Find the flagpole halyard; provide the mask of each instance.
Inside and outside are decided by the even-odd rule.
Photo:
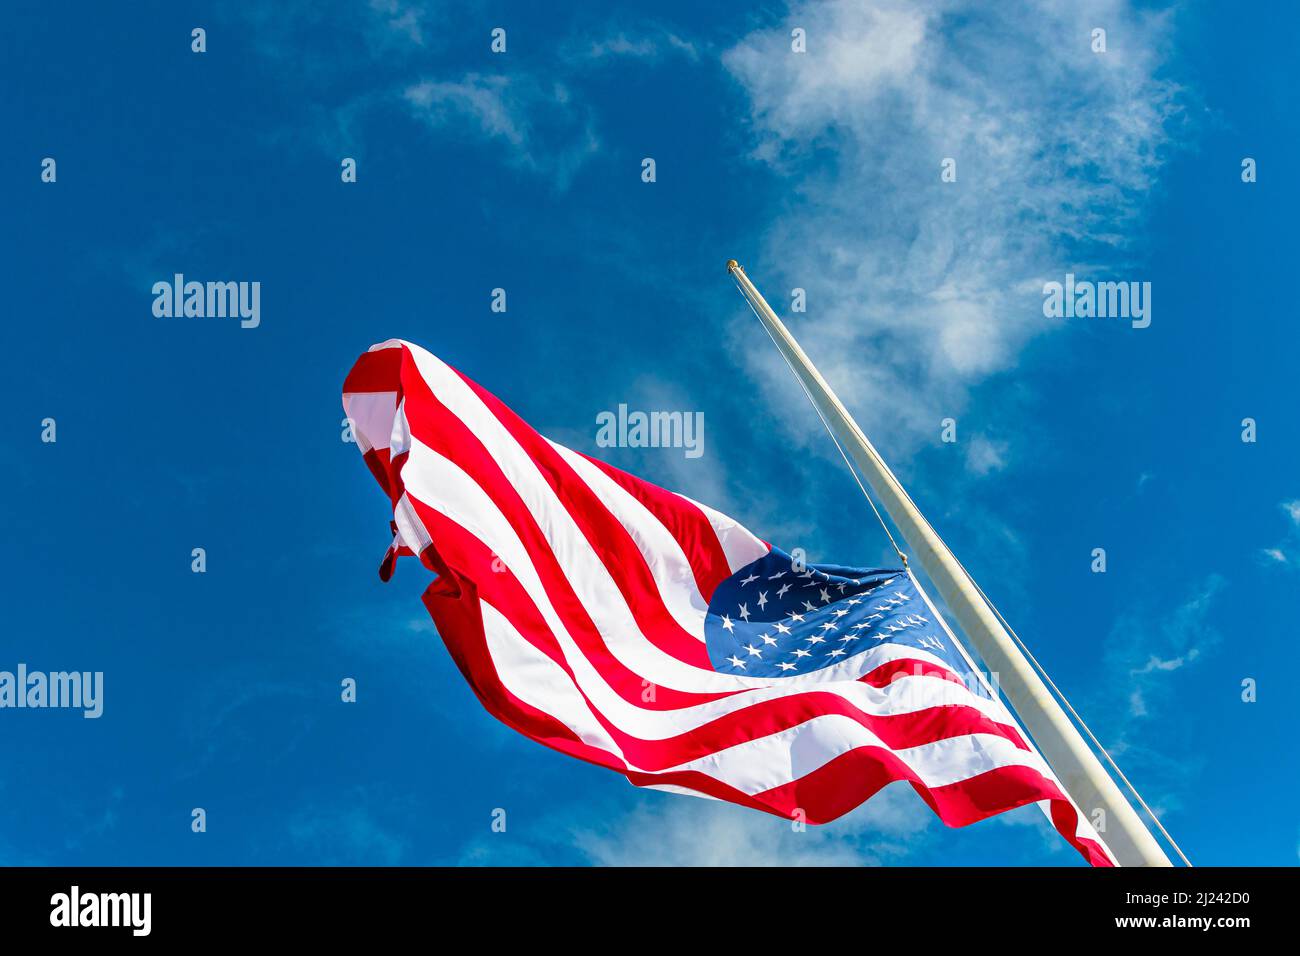
[[[1124,866],[1171,866],[1170,860],[1071,721],[1023,652],[1018,648],[982,591],[927,521],[864,433],[735,259],[729,259],[726,267],[807,395],[850,466],[857,465],[968,639],[989,667],[997,672],[1003,693],[1075,805],[1087,816],[1104,810],[1101,838],[1112,856]]]

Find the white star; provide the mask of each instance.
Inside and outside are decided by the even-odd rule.
[[[852,606],[861,603],[861,599],[855,597],[848,600],[845,604]]]
[[[742,603],[739,607],[739,615],[743,620],[748,621],[750,614],[746,604]]]
[[[805,639],[806,642],[811,644],[822,643],[826,640],[822,636],[813,635]]]
[[[760,592],[759,598],[757,603],[760,609],[764,609],[767,602],[767,592]]]
[[[861,629],[868,628],[872,625],[866,622],[861,622],[853,625],[854,629]]]
[[[816,610],[815,606],[811,604],[811,602],[804,600],[804,609],[809,612],[812,612]]]
[[[745,662],[734,655],[726,660],[734,666],[734,667],[745,668]]]
[[[743,648],[752,656],[762,657],[762,649],[754,647],[751,643],[751,645],[747,645]]]
[[[839,608],[833,612],[834,616],[838,617],[842,617],[850,613],[847,609]]]
[[[778,591],[778,598],[783,597],[787,591],[792,587],[788,583],[781,586],[781,587]]]
[[[789,619],[793,622],[803,622],[805,619],[803,615],[798,613],[792,613]]]
[[[768,580],[776,580],[784,577],[787,572],[782,571],[768,577]]]
[[[734,624],[728,616],[724,615],[722,617],[722,625],[730,634],[734,629]]]
[[[779,668],[784,671],[792,670],[796,668],[796,664],[792,662],[787,663],[783,662],[776,665]]]
[[[850,634],[839,638],[840,643],[845,643],[853,641],[858,639],[861,635],[854,635]]]
[[[820,596],[823,603],[829,603],[831,599],[828,590],[823,587],[820,592]]]
[[[758,576],[751,573],[751,574],[741,581],[741,585],[742,587],[758,579]]]
[[[796,657],[806,657],[811,655],[811,651],[804,649],[797,649],[793,652]]]
[[[782,623],[777,623],[775,627],[777,631],[783,634],[788,634],[791,632],[789,627]]]
[[[778,642],[776,638],[773,638],[770,634],[760,635],[760,639],[766,644],[775,646]]]
[[[830,651],[827,656],[832,657],[836,657],[841,656],[847,653],[845,649],[841,648],[839,649],[835,649]]]

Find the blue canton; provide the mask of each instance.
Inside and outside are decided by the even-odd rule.
[[[904,569],[860,569],[831,565],[798,565],[788,553],[773,547],[770,552],[721,582],[710,601],[705,624],[706,644],[711,663],[715,671],[764,678],[794,677],[842,663],[884,642],[917,648],[943,660],[960,676],[970,669]]]

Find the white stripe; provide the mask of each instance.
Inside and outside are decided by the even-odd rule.
[[[680,785],[674,784],[641,784],[642,788],[702,798],[722,802],[721,799],[712,795]]]
[[[486,642],[502,684],[514,697],[556,719],[575,733],[583,742],[623,759],[621,750],[595,716],[567,673],[547,655],[522,638],[499,610],[485,600],[480,600]],[[510,660],[509,668],[501,667],[499,661]]]
[[[700,771],[752,796],[809,775],[843,754],[863,746],[889,749],[875,734],[853,719],[837,715],[823,715],[789,730],[742,743],[662,772]],[[950,785],[1001,767],[1026,766],[1046,776],[1046,766],[1035,752],[1022,750],[998,735],[977,733],[950,738],[892,752],[928,789]]]
[[[415,511],[408,495],[404,492],[394,508],[394,522],[398,528],[395,544],[405,546],[418,555],[431,544],[431,538]]]
[[[397,391],[382,392],[367,392],[345,393],[343,399],[346,415],[353,423],[353,433],[362,454],[374,449],[389,448],[389,436],[394,410],[397,403]]]
[[[685,495],[677,494],[677,496],[699,508],[710,522],[721,545],[733,573],[768,553],[769,547],[737,521]]]

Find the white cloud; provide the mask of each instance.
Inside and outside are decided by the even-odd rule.
[[[634,30],[612,30],[604,35],[572,44],[565,58],[572,61],[605,61],[617,58],[632,58],[649,61],[658,61],[671,56],[681,56],[693,61],[699,60],[699,52],[695,44],[665,27],[656,25],[640,25]]]
[[[910,452],[937,430],[940,418],[962,411],[974,385],[1013,365],[1029,339],[1051,327],[1041,313],[1042,281],[1068,271],[1079,256],[1111,261],[1127,246],[1156,172],[1175,108],[1174,89],[1156,77],[1168,25],[1161,16],[1133,13],[1121,2],[914,3],[836,1],[795,5],[780,25],[750,33],[723,57],[749,100],[755,157],[788,180],[789,199],[767,231],[762,268],[750,270],[771,289],[807,288],[809,314],[794,331],[872,436],[887,435],[892,450]],[[787,376],[772,350],[746,350],[752,373],[765,387]],[[1090,29],[1101,22],[1108,26],[1110,52],[1095,55],[1089,48]],[[949,156],[957,161],[957,182],[940,182],[940,163]],[[807,53],[790,52],[790,30],[806,29]],[[785,413],[793,435],[806,434],[805,420]],[[971,459],[976,469],[992,462],[986,454]]]
[[[1262,549],[1260,555],[1270,563],[1286,565],[1295,565],[1295,559],[1300,556],[1300,499],[1280,503],[1279,507],[1292,524],[1285,539],[1272,547]]]
[[[1187,667],[1201,658],[1221,641],[1221,635],[1208,621],[1210,610],[1226,582],[1220,575],[1210,575],[1197,588],[1194,594],[1171,613],[1156,615],[1150,612],[1131,612],[1118,619],[1105,644],[1107,672],[1123,676],[1123,682],[1117,689],[1128,702],[1128,714],[1134,718],[1158,715],[1173,693],[1173,688],[1166,676]],[[1127,746],[1127,735],[1134,725],[1126,724],[1122,733],[1116,735],[1122,746]]]
[[[795,831],[789,821],[719,803],[680,797],[650,803],[607,825],[573,832],[574,844],[592,864],[610,866],[858,866],[901,862],[924,841],[925,832],[934,819],[931,811],[906,784],[888,785],[860,808],[830,824]]]
[[[1118,618],[1102,645],[1102,671],[1115,677],[1110,685],[1081,707],[1103,744],[1137,786],[1158,816],[1178,807],[1205,767],[1206,759],[1192,729],[1174,713],[1175,707],[1187,707],[1184,695],[1191,675],[1183,676],[1191,666],[1206,659],[1223,638],[1209,618],[1228,582],[1218,574],[1210,574],[1195,586],[1188,598],[1171,610],[1161,611],[1149,606],[1132,610]]]
[[[991,440],[983,436],[976,436],[966,444],[966,462],[968,470],[980,477],[1004,468],[1009,447],[1007,442]]]
[[[565,189],[576,172],[599,147],[591,121],[562,84],[543,85],[526,73],[511,75],[486,75],[471,73],[452,81],[426,79],[406,87],[401,96],[415,116],[430,126],[500,141],[508,146],[504,161],[552,177],[558,189]]]
[[[431,12],[427,4],[406,2],[402,0],[370,0],[370,8],[380,19],[385,27],[406,40],[418,46],[424,46],[426,38],[425,31],[426,25],[431,16]]]

